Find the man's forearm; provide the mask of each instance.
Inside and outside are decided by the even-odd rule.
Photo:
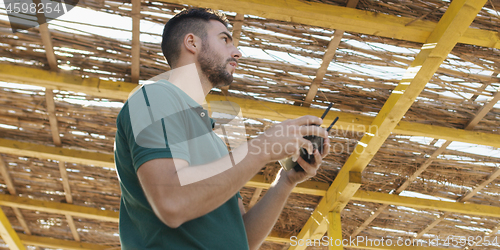
[[[156,187],[157,197],[162,197],[162,202],[160,206],[167,209],[161,210],[159,217],[170,218],[175,217],[173,224],[175,226],[204,215],[212,211],[224,203],[243,187],[266,163],[262,156],[254,154],[239,148],[235,150],[235,157],[239,156],[240,160],[235,166],[232,166],[231,156],[227,156],[214,162],[208,164],[196,166],[190,166],[178,169],[174,175],[170,174],[170,178],[175,178],[183,176],[187,178],[191,177],[198,180],[185,185],[179,184],[166,187],[162,186]],[[200,171],[209,174],[206,179],[199,175]],[[226,170],[214,175],[215,172],[220,171],[222,164],[230,166],[222,166]]]
[[[250,247],[250,249],[258,249],[264,241],[271,231],[277,220],[282,210],[291,191],[296,186],[283,181],[275,181],[271,187],[260,201],[246,213],[243,217]]]

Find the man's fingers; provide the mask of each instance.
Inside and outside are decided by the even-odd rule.
[[[317,169],[316,167],[307,162],[302,158],[299,158],[297,161],[297,162],[302,168],[307,175],[311,177],[316,175]]]
[[[296,162],[300,156],[300,146],[291,157],[293,162]]]
[[[318,117],[309,115],[307,115],[291,120],[290,121],[290,125],[302,126],[317,125],[321,125],[323,121],[323,120]]]
[[[322,158],[325,158],[330,152],[331,147],[330,140],[328,137],[324,140],[323,149],[323,151],[321,155]]]
[[[322,157],[318,150],[315,150],[314,155],[314,156],[316,167],[319,167],[321,165],[322,161]]]
[[[328,131],[325,129],[318,126],[303,126],[299,127],[299,132],[301,135],[302,136],[312,135],[319,136],[324,138],[328,138]]]
[[[299,147],[305,148],[307,150],[308,154],[312,154],[314,150],[313,144],[308,140],[303,138],[299,138]]]

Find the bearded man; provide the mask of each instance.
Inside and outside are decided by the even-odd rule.
[[[205,97],[212,88],[230,85],[241,54],[233,44],[226,17],[222,14],[208,9],[190,9],[181,12],[169,20],[164,29],[162,45],[163,54],[172,69],[167,80],[160,80],[152,84],[145,85],[131,95],[118,115],[115,148],[115,160],[122,193],[119,226],[122,249],[229,249],[233,250],[258,249],[272,229],[292,189],[299,183],[314,176],[323,158],[329,151],[328,133],[321,127],[304,125],[319,125],[323,122],[319,117],[305,116],[275,125],[256,138],[229,152],[225,143],[212,131],[214,124],[203,104]],[[281,171],[263,198],[246,213],[239,190],[268,163],[286,158],[293,157],[305,171]],[[320,154],[304,136],[315,135],[325,138],[324,153]],[[314,157],[314,163],[309,163],[299,157],[301,148],[306,148]],[[269,150],[278,146],[281,150]]]

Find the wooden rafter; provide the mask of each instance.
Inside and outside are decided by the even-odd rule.
[[[55,113],[55,105],[53,93],[53,89],[46,89],[46,103],[49,119],[52,136],[54,144],[58,147],[61,147],[62,145],[58,129],[58,124],[57,119]],[[59,161],[58,165],[62,179],[63,188],[65,193],[66,202],[70,204],[73,203],[69,181],[66,168],[66,165],[64,161]],[[80,241],[80,237],[77,231],[76,226],[71,215],[65,214],[70,229],[75,240],[76,241]]]
[[[398,85],[394,90],[372,123],[373,129],[364,135],[334,180],[326,195],[320,202],[327,205],[317,207],[298,236],[299,239],[322,237],[325,233],[326,215],[329,211],[341,211],[358,189],[341,184],[354,172],[360,174],[365,168],[410,107],[433,75],[467,29],[481,9],[487,0],[476,1],[470,0],[457,1],[452,2],[434,30],[427,38],[420,51]],[[304,247],[297,246],[289,249],[304,249]],[[319,218],[314,214],[320,214]]]
[[[358,190],[352,198],[352,200],[367,202],[372,202],[400,206],[404,206],[421,209],[433,209],[446,212],[460,213],[465,214],[498,218],[500,218],[500,207],[476,204],[468,203],[452,202],[417,198],[400,196],[395,194],[391,194],[376,192],[371,192]]]
[[[233,24],[233,28],[232,32],[233,42],[234,46],[237,47],[239,46],[240,37],[241,37],[242,28],[244,20],[244,14],[240,13],[237,13],[235,17],[235,20]]]
[[[429,157],[425,160],[409,178],[395,191],[395,194],[399,194],[407,188],[421,173],[427,169],[438,156],[442,154],[451,143],[453,141],[446,141]],[[482,106],[480,110],[476,114],[474,118],[466,125],[465,130],[472,130],[484,117],[493,107],[500,99],[500,92],[497,92],[494,96],[489,102]],[[500,175],[500,170],[496,170],[495,172],[488,177],[486,181],[485,181],[479,185],[465,196],[459,199],[459,201],[464,202],[474,196],[477,192],[483,188]],[[351,235],[351,237],[355,237],[365,228],[389,206],[388,205],[384,205],[380,207],[354,231]],[[436,225],[445,218],[449,214],[445,214],[429,225],[424,229],[420,232],[419,232],[417,236],[420,237]]]
[[[302,106],[306,107],[310,106],[312,101],[315,97],[317,93],[318,89],[321,84],[329,66],[340,43],[342,38],[345,31],[340,29],[336,29],[334,34],[329,43],[324,55],[322,59],[322,63],[320,67],[316,72],[316,75],[309,88],[309,90],[302,105]],[[357,4],[358,4],[359,0],[348,0],[346,7],[349,8],[356,8]],[[300,102],[293,103],[296,105],[300,104]]]
[[[7,82],[36,85],[48,88],[66,90],[80,92],[99,97],[127,100],[129,93],[138,85],[126,82],[114,82],[91,77],[83,79],[79,76],[62,73],[51,72],[44,70],[36,69],[8,64],[0,64],[0,79]],[[500,135],[477,132],[419,123],[413,122],[400,121],[392,132],[396,134],[431,137],[435,138],[491,146],[496,147],[500,147]],[[282,121],[286,119],[293,119],[305,115],[321,116],[324,110],[300,107],[283,104],[267,102],[264,105],[261,101],[249,99],[233,97],[226,97],[218,95],[210,94],[206,98],[208,102],[213,101],[231,101],[237,103],[241,108],[242,114],[247,118],[264,118],[277,121]],[[344,112],[340,112],[330,111],[329,115],[323,120],[325,124],[332,122],[334,117],[341,117],[333,128],[339,130],[346,130],[356,132],[366,132],[370,126],[375,121],[373,117]]]
[[[0,171],[2,175],[3,180],[4,180],[8,190],[11,195],[16,195],[17,193],[16,189],[15,188],[14,183],[9,173],[8,169],[2,156],[0,154]],[[31,235],[31,230],[30,230],[22,213],[18,208],[12,208],[15,215],[17,219],[23,228],[24,232],[29,235]]]
[[[4,180],[8,190],[11,195],[16,195],[17,193],[15,188],[11,177],[8,171],[8,169],[2,156],[0,154],[0,171],[2,175],[3,180]]]
[[[132,59],[131,66],[131,81],[134,83],[138,83],[140,78],[140,46],[141,48],[140,39],[140,28],[141,12],[140,14],[141,8],[141,0],[132,0],[132,10],[131,14],[132,18],[132,38],[131,61]]]
[[[419,20],[412,23],[411,25],[404,26],[414,20],[414,18],[396,16],[349,8],[309,1],[293,0],[276,0],[272,1],[262,0],[160,0],[164,2],[190,5],[200,7],[205,7],[246,14],[259,16],[265,18],[297,23],[321,27],[329,29],[338,29],[350,32],[379,36],[420,43],[425,43],[430,34],[435,30],[437,23],[431,21]],[[487,47],[500,48],[500,36],[498,32],[471,28],[467,28],[458,40],[459,43],[469,44]]]
[[[48,24],[43,11],[36,11],[36,15],[38,20],[39,26],[39,31],[41,36],[45,51],[47,60],[50,68],[51,70],[56,71],[58,70],[57,61],[54,51],[51,36],[48,28]],[[40,6],[41,0],[33,0],[33,2],[36,6]]]

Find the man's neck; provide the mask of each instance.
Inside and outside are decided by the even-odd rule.
[[[183,66],[171,70],[169,79],[167,80],[179,88],[194,100],[201,105],[206,103],[205,96],[210,92],[211,88],[211,84],[206,77],[205,78],[198,68],[195,63],[194,63]]]

